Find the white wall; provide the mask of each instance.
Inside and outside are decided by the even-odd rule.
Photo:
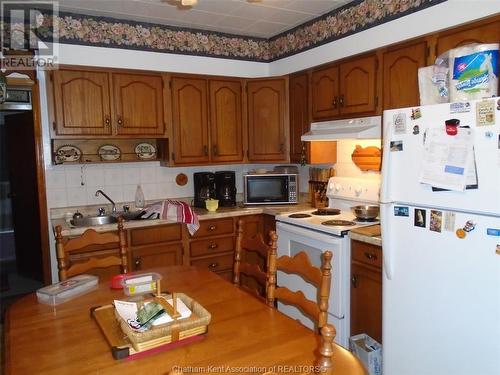
[[[271,63],[269,72],[271,76],[287,74],[357,54],[447,28],[500,13],[500,0],[449,0],[445,2],[392,21],[353,35]]]

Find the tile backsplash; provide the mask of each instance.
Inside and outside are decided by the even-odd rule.
[[[141,185],[146,200],[187,197],[193,196],[193,172],[229,170],[235,171],[237,189],[238,193],[243,193],[242,178],[243,173],[252,169],[260,168],[273,169],[274,165],[265,164],[183,167],[173,168],[160,166],[159,162],[142,162],[138,163],[93,164],[81,165],[65,165],[51,166],[46,169],[47,198],[49,208],[101,204],[108,203],[102,196],[95,197],[96,190],[101,189],[117,203],[134,201],[137,184]],[[184,186],[178,186],[175,182],[175,177],[180,173],[185,173],[188,177],[188,183]]]

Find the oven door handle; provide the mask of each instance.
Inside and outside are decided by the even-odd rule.
[[[294,234],[303,237],[307,237],[312,239],[316,241],[329,242],[337,242],[342,240],[342,238],[337,236],[322,233],[309,229],[303,228],[278,221],[276,224],[277,226],[277,230]],[[280,233],[277,234],[280,236]]]

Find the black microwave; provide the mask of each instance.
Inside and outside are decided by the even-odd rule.
[[[244,180],[244,204],[247,205],[272,204],[296,204],[298,195],[298,174],[265,173],[263,174],[247,174],[243,176]]]

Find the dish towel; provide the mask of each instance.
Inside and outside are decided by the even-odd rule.
[[[192,235],[200,228],[198,217],[188,203],[180,201],[167,199],[163,201],[154,203],[145,208],[146,213],[142,216],[149,216],[157,212],[159,218],[166,220],[170,220],[186,224],[190,235]]]

